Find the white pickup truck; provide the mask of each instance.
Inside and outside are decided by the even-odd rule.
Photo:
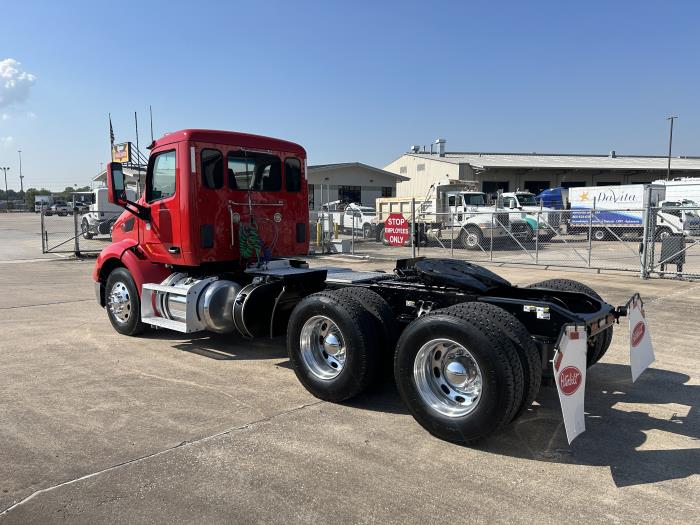
[[[356,235],[368,238],[372,236],[374,232],[374,222],[376,218],[376,209],[356,203],[345,204],[340,201],[334,201],[323,205],[319,218],[324,219],[324,225],[327,224],[327,219],[329,213],[331,215],[333,224],[337,225],[341,232],[350,232],[354,231]]]

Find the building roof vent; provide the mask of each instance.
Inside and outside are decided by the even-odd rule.
[[[440,138],[436,139],[435,143],[437,146],[437,151],[440,157],[444,157],[445,155],[445,146],[446,142],[445,139]]]
[[[609,157],[612,158],[616,158],[616,152],[615,150],[611,150],[609,153]]]
[[[420,150],[420,146],[416,145],[412,145],[410,149],[413,153],[418,153]]]

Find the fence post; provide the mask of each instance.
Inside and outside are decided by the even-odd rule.
[[[41,215],[40,222],[41,232],[40,232],[42,244],[42,253],[46,253],[45,234],[44,210],[44,208],[43,203],[40,211]]]
[[[80,257],[79,235],[78,232],[78,213],[76,208],[74,206],[73,211],[74,236],[74,254],[76,257]]]
[[[592,244],[592,216],[595,209],[595,197],[594,199],[593,205],[593,209],[594,210],[589,210],[589,217],[588,240],[588,267],[590,268],[591,264]]]
[[[491,218],[490,239],[490,259],[492,262],[493,258],[493,240],[494,220],[494,213],[496,212],[491,212]]]
[[[451,258],[454,258],[454,214],[452,210],[450,212],[450,225],[451,233],[450,231],[451,239],[451,244],[450,248],[451,252]]]
[[[648,265],[648,254],[650,231],[651,213],[653,213],[652,206],[652,188],[650,184],[645,191],[646,193],[644,201],[643,226],[642,253],[640,264],[640,278],[645,279],[649,278]],[[655,235],[651,235],[652,239]]]
[[[541,212],[537,212],[536,217],[535,238],[535,252],[536,250],[535,259],[537,265],[539,262],[538,258],[539,252],[538,253],[539,248],[538,243],[539,245],[538,239],[539,241],[539,225]]]
[[[351,248],[351,254],[354,255],[354,251],[355,233],[355,224],[356,220],[355,211],[354,209],[353,212],[352,216],[353,216],[352,223],[352,227]]]
[[[416,233],[415,228],[416,224],[415,219],[415,198],[411,198],[411,237],[412,257],[415,258],[416,256],[416,244],[415,239]]]

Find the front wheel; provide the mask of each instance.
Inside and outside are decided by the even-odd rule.
[[[115,330],[121,334],[132,336],[138,335],[145,330],[146,326],[141,320],[140,309],[140,299],[136,285],[129,271],[124,268],[118,268],[111,272],[107,280],[105,291],[106,295],[105,300],[108,317]]]
[[[459,239],[461,244],[463,248],[470,250],[477,250],[481,248],[483,241],[483,234],[481,230],[477,227],[465,227],[460,233]]]
[[[81,228],[82,236],[87,240],[89,240],[93,238],[93,234],[90,230],[90,226],[87,220],[83,219],[81,223]]]

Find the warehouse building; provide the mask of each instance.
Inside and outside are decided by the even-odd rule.
[[[619,155],[614,151],[604,155],[512,153],[447,152],[445,139],[438,139],[429,151],[422,151],[416,146],[385,167],[384,170],[409,178],[397,185],[397,196],[424,196],[426,189],[435,182],[449,179],[476,181],[484,192],[491,194],[500,190],[505,191],[528,190],[536,194],[545,189],[553,187],[595,186],[646,183],[666,177],[668,158],[663,156],[645,156]],[[700,177],[700,157],[671,157],[671,177]]]
[[[309,210],[320,210],[323,204],[340,200],[346,203],[359,203],[365,206],[374,207],[378,197],[396,197],[397,182],[408,182],[409,178],[403,175],[387,171],[357,162],[308,166],[309,202]]]

